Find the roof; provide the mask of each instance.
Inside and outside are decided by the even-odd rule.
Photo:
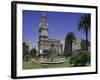
[[[60,42],[60,40],[49,38],[48,37],[48,41],[56,42]]]

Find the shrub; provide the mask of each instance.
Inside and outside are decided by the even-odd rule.
[[[47,64],[43,64],[43,68],[48,68],[48,65]]]
[[[66,58],[70,57],[72,54],[70,53],[65,53],[64,56]]]
[[[84,51],[80,51],[80,52],[73,54],[70,58],[70,59],[69,63],[73,65],[74,66],[85,66],[87,63],[90,64],[90,52]]]
[[[50,54],[50,50],[45,50],[47,49],[43,50],[44,55],[43,53],[43,55],[45,58],[49,58]]]

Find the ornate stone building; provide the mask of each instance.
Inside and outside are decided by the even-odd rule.
[[[62,52],[62,45],[60,41],[60,40],[49,38],[48,33],[49,29],[48,31],[48,25],[45,14],[43,14],[41,18],[41,20],[39,26],[39,37],[38,46],[38,50],[41,54],[42,51],[42,54],[44,50],[51,50],[52,49],[52,45],[53,45],[54,53],[57,54],[61,54]]]

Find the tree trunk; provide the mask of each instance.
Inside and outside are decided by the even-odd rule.
[[[86,26],[86,49],[88,52],[88,28]]]
[[[71,55],[72,53],[72,40],[71,42]]]

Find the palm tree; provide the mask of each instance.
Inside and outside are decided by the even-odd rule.
[[[86,14],[82,16],[81,15],[80,21],[78,23],[78,30],[81,30],[85,32],[86,40],[86,49],[88,52],[88,42],[87,44],[88,40],[88,31],[90,28],[91,23],[90,18],[90,14]]]
[[[70,50],[71,55],[72,53],[72,44],[75,39],[75,36],[73,32],[69,32],[66,36],[65,41],[65,50],[64,48],[65,52],[69,47]]]

